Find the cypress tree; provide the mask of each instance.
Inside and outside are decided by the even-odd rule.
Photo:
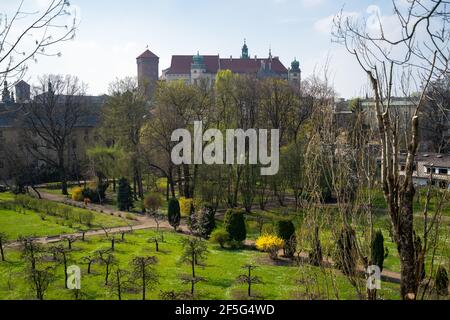
[[[371,262],[373,265],[377,265],[380,269],[382,272],[383,268],[384,260],[386,256],[384,245],[384,238],[381,230],[378,230],[375,234],[372,240],[372,249]]]
[[[246,239],[246,227],[245,223],[244,212],[240,210],[231,210],[231,209],[226,212],[224,222],[225,229],[228,233],[231,241],[241,242]]]
[[[168,207],[168,219],[170,224],[175,230],[176,231],[179,226],[181,221],[181,217],[179,201],[175,198],[171,198],[169,202]]]
[[[130,184],[129,183],[126,178],[122,178],[119,180],[119,184],[117,196],[117,203],[119,210],[124,211],[130,211],[133,206],[133,196]]]

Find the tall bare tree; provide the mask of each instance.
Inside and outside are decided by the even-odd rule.
[[[382,150],[381,163],[382,186],[394,230],[394,236],[401,262],[401,298],[406,299],[416,299],[422,272],[423,265],[417,259],[417,253],[423,249],[417,247],[418,242],[414,233],[414,221],[413,202],[415,191],[413,180],[416,153],[419,145],[419,123],[422,119],[420,113],[424,106],[428,89],[431,81],[441,79],[448,71],[450,33],[448,27],[449,18],[448,1],[436,0],[410,0],[406,6],[400,6],[398,1],[392,1],[395,23],[400,29],[399,33],[388,28],[386,20],[379,16],[377,26],[368,25],[365,19],[346,17],[342,12],[335,19],[335,27],[333,33],[334,40],[344,45],[368,76],[375,100],[379,142]],[[421,92],[411,119],[411,125],[407,130],[405,142],[402,143],[401,134],[392,100],[395,92],[402,92],[405,96],[420,89]],[[406,165],[404,177],[399,174],[399,160],[401,150],[406,150]]]
[[[54,169],[59,175],[62,187],[62,193],[67,196],[68,164],[69,158],[72,154],[68,149],[75,147],[71,144],[77,127],[83,124],[84,119],[89,116],[84,95],[85,92],[84,87],[76,77],[70,76],[61,76],[49,75],[40,79],[40,86],[35,89],[35,98],[25,106],[25,115],[23,116],[22,133],[22,144],[35,160],[43,162],[50,168]]]

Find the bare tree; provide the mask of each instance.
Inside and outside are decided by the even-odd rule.
[[[105,271],[105,285],[108,285],[109,275],[110,277],[111,269],[112,265],[116,263],[117,261],[115,257],[111,252],[111,250],[98,250],[96,253],[98,257],[98,261],[100,261],[100,263],[104,264],[106,268]]]
[[[77,25],[76,14],[71,8],[68,0],[52,0],[41,10],[36,10],[26,7],[24,0],[20,0],[16,10],[10,14],[7,12],[0,12],[0,76],[5,81],[9,78],[16,81],[24,76],[27,70],[27,62],[31,60],[37,61],[38,57],[47,56],[60,56],[61,52],[56,52],[50,51],[55,44],[73,39],[74,38]]]
[[[123,291],[126,289],[129,284],[129,278],[128,280],[129,273],[128,271],[121,269],[117,267],[112,273],[112,280],[109,284],[110,288],[116,296],[117,296],[118,300],[122,300]]]
[[[200,264],[206,257],[208,251],[207,246],[204,240],[197,238],[187,238],[182,240],[183,253],[180,259],[180,263],[186,263],[191,265],[191,275],[186,275],[182,276],[182,282],[191,284],[191,296],[194,296],[195,284],[205,280],[204,278],[200,277],[196,274],[196,265]]]
[[[44,300],[45,293],[48,289],[49,285],[54,281],[55,277],[55,271],[54,267],[45,267],[39,269],[29,270],[28,277],[32,287],[36,292],[36,296],[38,300]]]
[[[243,269],[247,270],[247,274],[243,274],[239,276],[238,275],[237,282],[240,283],[244,283],[248,285],[248,291],[247,289],[248,297],[252,297],[252,293],[251,289],[253,284],[261,284],[262,282],[260,278],[256,276],[252,276],[252,271],[256,269],[257,267],[253,265],[249,264],[242,267]]]
[[[421,119],[420,113],[426,101],[426,93],[432,80],[441,79],[448,71],[450,33],[448,29],[449,14],[447,1],[437,0],[426,1],[414,0],[408,2],[406,9],[401,8],[396,1],[392,1],[396,22],[402,31],[397,33],[387,29],[382,17],[378,17],[378,26],[375,31],[370,29],[366,22],[339,14],[335,19],[334,39],[345,46],[354,57],[369,78],[375,102],[378,127],[378,137],[382,151],[381,160],[381,180],[384,194],[394,229],[394,236],[401,262],[401,298],[406,299],[416,299],[419,285],[422,265],[417,259],[418,248],[414,233],[414,219],[413,204],[415,189],[412,176],[414,171],[416,154],[419,143],[419,123]],[[394,108],[391,103],[395,92],[400,91],[405,95],[411,94],[413,82],[421,92],[411,119],[411,126],[407,130],[404,144],[401,144],[402,138]],[[404,177],[399,174],[399,157],[402,149],[407,152]]]
[[[86,263],[88,265],[87,272],[89,274],[91,274],[91,268],[94,263],[98,261],[98,256],[94,255],[90,255],[88,256],[84,256],[82,259],[82,261]]]
[[[142,300],[146,300],[146,290],[153,287],[154,285],[158,283],[158,275],[154,267],[157,262],[156,257],[150,256],[148,257],[135,257],[130,263],[130,265],[133,269],[132,273],[132,277],[135,282],[140,282],[140,286],[142,291]]]
[[[64,284],[66,289],[68,288],[67,286],[68,274],[67,270],[68,266],[68,254],[70,253],[70,249],[65,248],[63,245],[58,245],[56,246],[51,248],[52,251],[57,262],[61,263],[63,265],[64,271],[65,280],[65,284]]]
[[[62,194],[67,195],[68,150],[72,147],[72,140],[76,127],[82,124],[83,119],[87,116],[87,109],[85,108],[84,87],[76,77],[68,76],[63,77],[51,75],[42,78],[40,85],[35,91],[35,98],[25,106],[25,113],[23,121],[23,144],[26,148],[36,160],[43,161],[47,166],[56,170],[59,174],[62,187]]]

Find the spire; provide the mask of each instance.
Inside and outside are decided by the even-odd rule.
[[[248,47],[246,43],[246,39],[244,37],[244,44],[242,48],[242,52],[241,57],[243,59],[249,59],[249,54]]]
[[[10,98],[10,93],[8,87],[8,82],[6,81],[4,81],[4,88],[2,92],[2,102],[6,103],[10,102],[11,96]]]

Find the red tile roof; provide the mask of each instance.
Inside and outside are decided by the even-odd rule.
[[[248,59],[221,59],[220,64],[221,62],[221,69],[226,70],[230,70],[235,73],[257,73],[261,68],[262,63],[264,63],[268,66],[270,62],[268,58],[266,59],[254,59],[250,58]],[[276,73],[280,74],[289,72],[288,71],[278,58],[273,58],[271,64],[271,70]]]
[[[157,56],[149,50],[148,49],[138,57],[137,58],[137,59],[144,58],[160,58]]]
[[[220,70],[230,70],[235,73],[257,73],[261,68],[262,61],[268,65],[270,59],[257,59],[251,58],[247,59],[233,58],[221,58],[217,55],[206,55],[203,56],[206,67],[208,73],[216,73]],[[170,68],[167,70],[167,74],[190,74],[191,70],[191,65],[193,61],[193,55],[173,55]],[[272,71],[281,74],[288,72],[287,68],[282,64],[278,57],[272,58]]]

